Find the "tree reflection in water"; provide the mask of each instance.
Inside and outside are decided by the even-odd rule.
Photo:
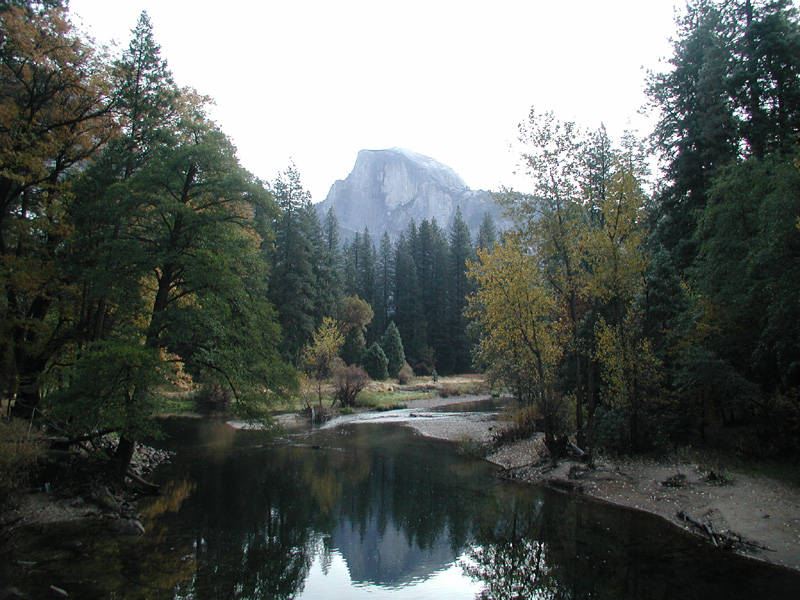
[[[475,526],[475,543],[468,549],[467,558],[460,560],[463,571],[474,580],[479,580],[484,586],[480,599],[513,600],[524,598],[540,598],[545,599],[561,597],[554,569],[547,563],[547,545],[542,539],[544,515],[543,502],[536,498],[515,496],[511,502],[496,504]]]
[[[504,600],[523,598],[567,599],[588,598],[686,599],[770,597],[795,599],[799,577],[700,548],[696,539],[679,535],[667,524],[632,512],[597,506],[533,487],[499,483],[486,463],[459,457],[448,443],[425,439],[399,426],[365,425],[314,434],[306,439],[276,440],[255,431],[232,434],[224,423],[166,423],[177,458],[158,473],[167,494],[142,506],[147,534],[136,539],[90,538],[81,554],[41,560],[34,575],[38,581],[68,589],[71,597],[162,600],[262,599],[277,600],[341,597],[437,597]],[[44,541],[48,556],[65,541]]]
[[[317,558],[324,574],[330,567],[334,552],[344,557],[353,583],[397,587],[422,578],[453,563],[466,543],[475,506],[465,475],[469,475],[468,461],[449,451],[449,445],[415,436],[401,428],[359,426],[345,432],[317,435],[313,445],[277,444],[268,447],[232,450],[229,456],[221,456],[218,444],[212,444],[216,456],[210,461],[199,455],[194,473],[199,487],[181,516],[182,527],[192,528],[197,568],[193,578],[177,586],[175,598],[259,598],[281,600],[301,595],[312,561]],[[476,465],[487,476],[486,465]]]

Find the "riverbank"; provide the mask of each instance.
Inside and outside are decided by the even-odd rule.
[[[548,486],[596,500],[654,514],[713,543],[710,535],[678,515],[682,513],[724,535],[716,538],[716,543],[741,538],[734,551],[747,556],[800,571],[800,489],[766,478],[712,471],[699,464],[675,460],[641,460],[625,458],[599,458],[591,469],[579,461],[563,460],[555,467],[547,460],[543,440],[537,437],[507,445],[489,454],[486,459],[501,467],[503,476],[516,481]],[[495,419],[409,419],[407,424],[426,436],[463,443],[468,441],[487,442],[504,425]],[[452,403],[475,401],[481,397],[445,398],[408,403],[411,410],[440,408]]]
[[[45,484],[44,489],[40,488],[21,495],[17,499],[16,505],[5,517],[6,523],[13,523],[14,530],[32,526],[41,527],[64,522],[95,519],[117,520],[136,524],[130,527],[120,527],[114,524],[117,531],[139,533],[141,526],[133,516],[135,511],[134,492],[98,470],[91,468],[83,469],[68,465],[60,468],[65,472],[58,475],[59,481]],[[130,465],[131,472],[138,477],[145,477],[158,466],[170,460],[172,453],[142,444],[137,444]]]
[[[677,516],[681,511],[699,522],[710,524],[715,532],[737,534],[745,543],[736,550],[747,556],[800,571],[800,489],[765,478],[726,473],[713,473],[701,465],[689,462],[599,458],[591,469],[577,461],[566,460],[553,467],[547,459],[542,438],[537,437],[507,445],[492,452],[485,458],[500,467],[502,476],[515,481],[548,486],[588,498],[654,514],[711,542],[709,535]],[[491,413],[464,413],[456,409],[455,405],[487,400],[485,394],[428,398],[409,401],[403,411],[373,412],[362,414],[360,420],[401,422],[426,436],[468,445],[486,444],[506,425]],[[97,504],[77,495],[59,497],[53,493],[38,492],[25,495],[12,518],[20,525],[45,524],[81,519],[99,515]],[[288,431],[308,428],[308,419],[291,413],[278,420]],[[333,425],[351,422],[357,414],[337,418]]]

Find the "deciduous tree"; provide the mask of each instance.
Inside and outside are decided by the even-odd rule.
[[[302,355],[302,362],[304,370],[317,381],[318,400],[320,405],[322,404],[322,382],[331,374],[335,361],[344,342],[344,336],[338,323],[333,318],[325,317],[322,323],[317,329],[311,343],[304,348]]]
[[[488,368],[489,379],[512,388],[522,403],[537,406],[543,420],[547,446],[554,449],[556,436],[564,432],[564,401],[558,383],[558,368],[563,352],[564,326],[558,306],[545,280],[538,260],[516,239],[503,246],[496,246],[493,252],[482,250],[477,253],[479,262],[470,264],[469,276],[475,279],[479,289],[469,299],[468,315],[474,320],[479,332],[476,355]]]
[[[93,48],[77,35],[59,3],[22,3],[0,6],[0,281],[5,299],[0,304],[0,355],[2,359],[2,394],[16,395],[15,413],[30,415],[39,405],[43,373],[50,362],[74,337],[72,326],[76,318],[78,292],[66,274],[62,249],[73,232],[66,215],[72,200],[67,181],[73,171],[97,153],[116,131],[111,119],[105,66]]]

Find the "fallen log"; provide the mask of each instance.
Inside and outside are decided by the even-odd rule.
[[[567,441],[567,450],[578,459],[585,462],[589,460],[589,454],[574,443],[568,440]]]
[[[161,486],[157,484],[154,484],[143,479],[131,470],[129,469],[125,475],[137,484],[143,488],[145,492],[157,495],[160,493]]]

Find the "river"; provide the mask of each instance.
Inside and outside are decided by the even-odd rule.
[[[532,486],[501,482],[489,463],[460,456],[451,443],[424,437],[398,423],[356,424],[281,437],[261,431],[235,429],[221,422],[191,419],[169,419],[162,424],[168,437],[158,445],[178,452],[171,463],[159,468],[152,478],[165,486],[163,496],[139,501],[146,533],[139,537],[113,537],[87,526],[58,526],[21,543],[22,559],[35,563],[19,586],[35,597],[46,597],[50,584],[66,590],[72,598],[96,599],[199,600],[236,599],[465,599],[484,598],[623,599],[798,598],[800,574],[721,552],[652,516],[586,501]]]

